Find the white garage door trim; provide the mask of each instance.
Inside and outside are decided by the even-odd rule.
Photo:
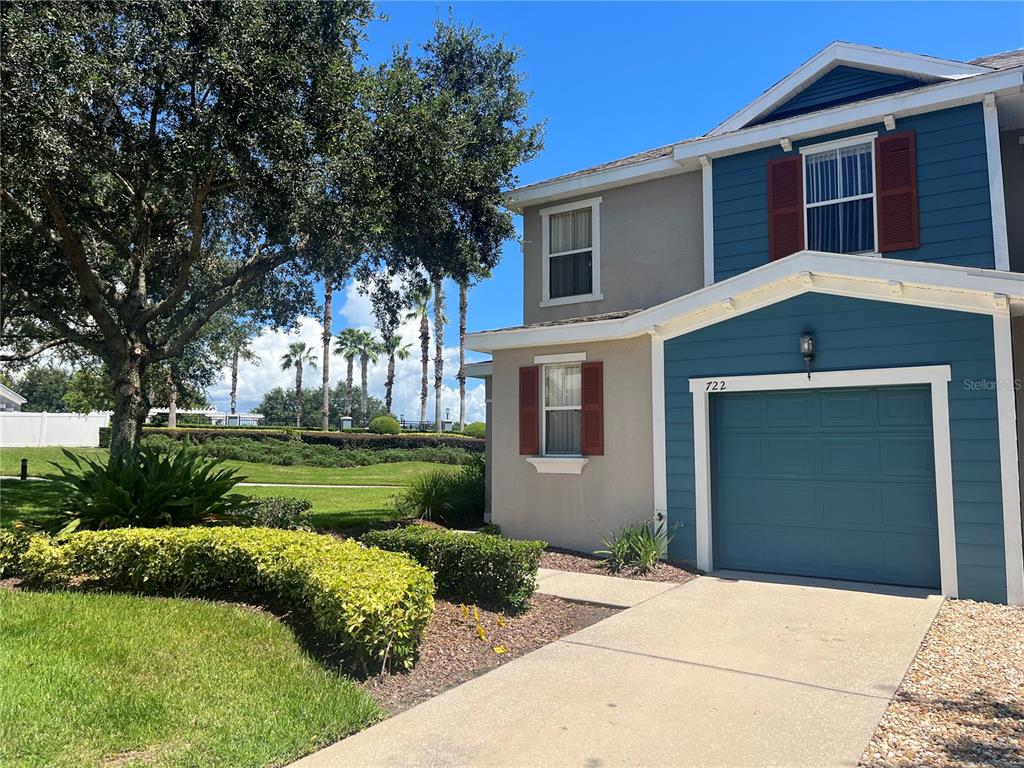
[[[697,567],[706,571],[713,570],[709,397],[714,393],[816,389],[847,387],[875,387],[920,384],[930,384],[931,394],[941,585],[942,594],[948,597],[958,597],[948,400],[948,382],[952,379],[949,365],[870,369],[813,373],[809,380],[805,373],[741,376],[690,378],[690,390],[693,396],[696,497],[696,527]]]

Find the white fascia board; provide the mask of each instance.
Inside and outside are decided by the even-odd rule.
[[[680,144],[675,149],[674,158],[681,163],[696,160],[703,154],[713,158],[774,145],[786,136],[795,140],[881,122],[885,115],[891,114],[898,118],[963,104],[982,102],[986,94],[1007,91],[1019,91],[1024,85],[1024,68],[1018,67],[936,84],[920,90],[874,98],[829,109]]]
[[[493,372],[493,362],[490,360],[464,364],[464,372],[467,377],[474,378],[486,378],[492,376]]]
[[[957,79],[983,73],[992,72],[991,68],[904,52],[835,41],[769,89],[759,97],[710,131],[708,136],[716,136],[737,130],[768,113],[820,77],[838,66],[846,65],[928,79]]]
[[[5,398],[14,402],[20,405],[22,405],[27,402],[27,399],[0,382],[0,392]]]
[[[506,349],[611,340],[654,334],[668,338],[810,291],[987,314],[999,311],[994,295],[1006,296],[1013,312],[1024,307],[1024,274],[872,257],[804,251],[623,318],[467,334],[467,348],[483,352]],[[898,282],[899,292],[892,289]]]

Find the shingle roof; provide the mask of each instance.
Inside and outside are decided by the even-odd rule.
[[[1019,49],[980,57],[967,63],[981,66],[989,67],[993,69],[1005,69],[1017,66],[1024,66],[1024,49]]]
[[[639,309],[620,311],[587,316],[540,322],[524,325],[492,329],[483,332],[488,332],[518,330],[574,324],[593,322],[597,321],[621,319],[636,313]]]

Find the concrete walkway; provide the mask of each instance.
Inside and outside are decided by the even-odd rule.
[[[538,592],[574,601],[593,603],[618,608],[629,608],[677,586],[675,583],[650,582],[596,574],[577,573],[558,570],[541,568],[538,572]]]
[[[349,768],[353,766],[493,766],[606,768],[612,766],[855,766],[940,605],[942,598],[913,590],[888,589],[813,580],[764,580],[718,573],[669,588],[612,617],[511,662],[296,763],[300,768]]]

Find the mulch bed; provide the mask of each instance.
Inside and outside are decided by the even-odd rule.
[[[663,560],[653,569],[645,574],[638,573],[635,569],[627,568],[614,572],[607,568],[603,559],[596,556],[559,548],[550,547],[541,554],[540,567],[571,572],[613,576],[646,581],[683,583],[696,577],[698,572],[681,564]]]
[[[571,602],[536,593],[532,598],[526,611],[510,616],[471,606],[465,606],[437,599],[435,612],[418,647],[418,657],[412,670],[367,678],[360,685],[392,715],[454,687],[498,666],[616,613],[615,609]],[[483,629],[483,639],[477,626]]]
[[[961,600],[946,600],[859,763],[870,768],[906,768],[924,766],[931,768],[975,767],[1006,768],[1024,766],[1024,608]]]

